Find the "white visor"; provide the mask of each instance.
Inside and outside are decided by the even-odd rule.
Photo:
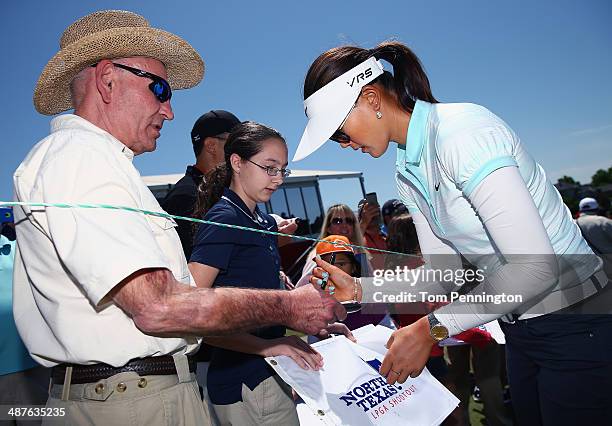
[[[384,72],[381,62],[372,57],[365,61],[335,79],[315,92],[304,101],[305,112],[308,118],[308,122],[292,161],[300,161],[321,147],[338,128],[347,116],[358,97],[362,88]]]

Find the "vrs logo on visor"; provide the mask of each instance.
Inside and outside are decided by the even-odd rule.
[[[360,79],[364,80],[371,77],[372,75],[372,70],[373,69],[369,68],[364,71],[365,72],[360,73],[353,77],[353,79],[349,82],[348,80],[347,83],[352,88],[354,83],[359,83]]]

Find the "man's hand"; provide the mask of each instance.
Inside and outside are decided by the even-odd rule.
[[[285,325],[295,330],[304,332],[312,335],[316,334],[321,330],[327,328],[329,324],[346,319],[346,310],[332,297],[328,294],[310,285],[306,285],[286,293],[291,301],[289,308],[289,316]]]
[[[394,384],[395,382],[404,383],[408,377],[417,377],[423,369],[430,355],[432,346],[437,342],[430,335],[428,317],[423,317],[416,322],[393,333],[385,346],[389,349],[380,368],[380,374],[384,377],[386,377],[389,384]]]
[[[320,280],[322,280],[324,272],[328,272],[329,276],[328,283],[326,289],[329,289],[330,285],[334,287],[334,296],[337,300],[342,302],[347,301],[354,300],[355,292],[355,287],[357,284],[357,301],[361,300],[361,288],[354,278],[337,267],[332,265],[316,256],[314,260],[318,266],[313,269],[310,280],[313,285],[320,287]]]

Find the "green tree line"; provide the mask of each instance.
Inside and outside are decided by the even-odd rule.
[[[597,193],[596,198],[602,209],[607,210],[610,208],[610,200],[606,195],[599,191],[597,191],[597,188],[608,184],[612,184],[612,167],[610,167],[606,170],[602,169],[597,170],[591,178],[590,184]],[[580,200],[571,195],[562,195],[564,202],[574,214],[578,211],[578,205]],[[581,183],[570,176],[565,175],[557,180],[560,185],[561,183],[575,185],[581,185]]]

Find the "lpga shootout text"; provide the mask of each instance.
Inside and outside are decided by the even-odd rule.
[[[412,269],[398,266],[394,269],[375,270],[373,275],[372,284],[376,287],[381,287],[384,283],[414,286],[418,284],[429,283],[452,283],[458,287],[468,284],[478,285],[485,280],[485,271],[478,269],[432,269],[420,268]],[[382,291],[374,291],[371,295],[373,303],[412,303],[416,302],[439,303],[450,303],[456,301],[467,303],[485,303],[498,305],[508,303],[523,303],[523,297],[519,294],[489,294],[485,292],[465,294],[455,291],[451,291],[447,294],[437,294],[424,291],[412,291],[398,291],[391,293],[386,293]]]

